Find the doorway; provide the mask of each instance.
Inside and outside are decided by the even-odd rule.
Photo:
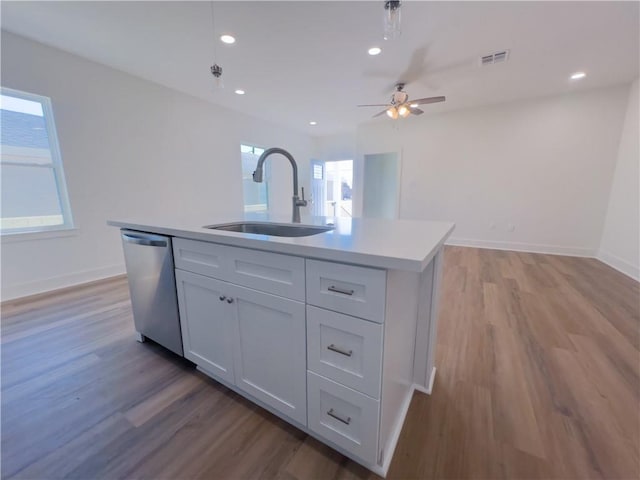
[[[353,188],[353,160],[322,161],[316,160],[312,160],[311,165],[312,203],[312,213],[316,216],[343,217],[353,217],[353,212],[352,192]]]

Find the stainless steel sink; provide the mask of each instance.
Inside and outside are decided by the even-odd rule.
[[[326,226],[312,225],[281,224],[266,222],[238,222],[234,223],[204,226],[204,228],[235,232],[267,235],[285,237],[299,237],[315,235],[329,231],[334,229],[335,227],[331,225]]]

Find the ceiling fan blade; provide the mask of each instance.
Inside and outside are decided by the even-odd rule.
[[[424,113],[424,111],[418,108],[414,107],[409,107],[410,113],[416,115],[420,115]]]
[[[410,99],[407,103],[421,105],[434,103],[443,102],[446,100],[446,96],[435,96],[437,97],[432,97],[417,99]]]
[[[380,116],[386,113],[387,111],[388,110],[384,110],[374,115],[373,116],[372,118],[375,118]]]
[[[388,104],[367,104],[363,105],[357,105],[357,107],[387,107],[390,105]]]

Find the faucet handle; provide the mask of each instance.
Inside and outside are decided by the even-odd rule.
[[[301,187],[301,199],[297,202],[299,206],[307,206],[307,202],[308,203],[305,199],[304,192],[304,187]]]

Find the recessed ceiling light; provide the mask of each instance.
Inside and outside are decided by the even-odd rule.
[[[317,122],[315,121],[311,121],[310,120],[309,125],[313,126],[317,125]]]
[[[573,80],[581,79],[587,76],[585,72],[576,72],[572,74],[570,78]]]
[[[236,39],[233,36],[225,34],[220,37],[220,40],[224,43],[228,44],[232,44],[235,43]]]
[[[241,89],[237,89],[236,91],[235,89],[235,93],[239,95],[244,95],[245,93],[245,91]]]
[[[373,47],[368,50],[368,54],[372,56],[374,56],[380,54],[382,50],[378,47]]]

